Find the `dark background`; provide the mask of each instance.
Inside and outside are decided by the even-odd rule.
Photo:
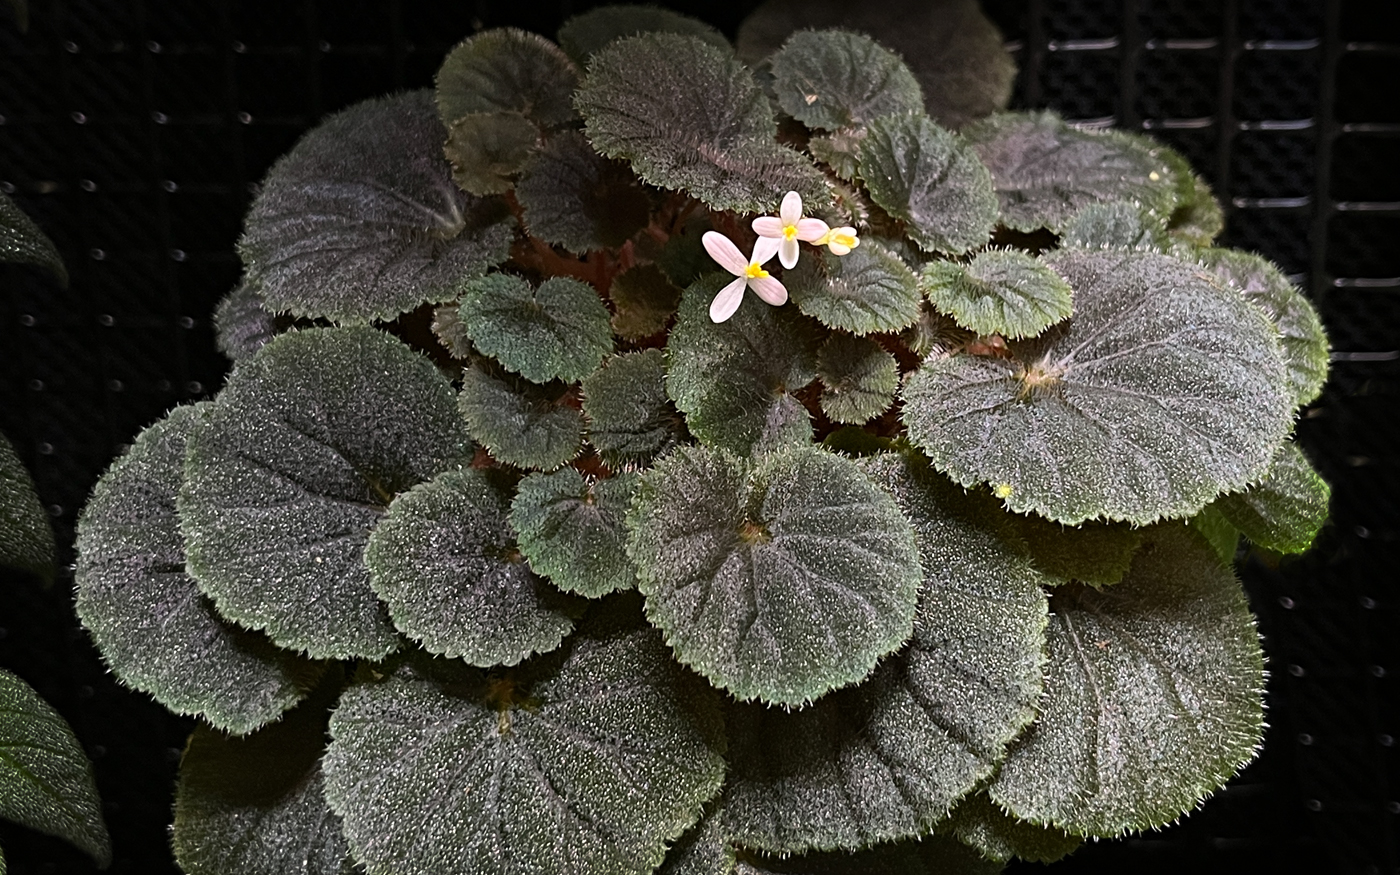
[[[66,290],[29,268],[0,266],[0,425],[32,470],[57,532],[64,569],[52,588],[15,577],[0,579],[0,665],[23,676],[71,722],[93,759],[115,850],[113,873],[170,873],[167,825],[179,752],[192,723],[115,684],[73,617],[70,594],[72,527],[92,483],[135,433],[175,404],[209,396],[220,384],[228,365],[214,350],[210,313],[240,273],[233,247],[251,191],[272,161],[327,112],[396,88],[426,86],[449,46],[480,27],[515,25],[552,36],[563,18],[597,4],[582,2],[379,0],[33,0],[33,26],[22,36],[0,11],[0,183],[55,241],[73,276]],[[1240,873],[1400,873],[1396,842],[1400,803],[1393,736],[1400,735],[1397,644],[1397,394],[1400,354],[1400,4],[1393,0],[983,0],[1021,65],[1014,106],[1055,108],[1069,118],[1150,131],[1183,151],[1215,188],[1227,212],[1226,244],[1262,253],[1280,264],[1319,306],[1335,350],[1329,387],[1298,423],[1299,441],[1334,488],[1333,519],[1310,555],[1279,561],[1250,558],[1242,571],[1269,655],[1269,728],[1261,758],[1199,811],[1160,833],[1087,846],[1051,871],[1064,873],[1227,869]],[[16,874],[95,871],[85,857],[56,840],[0,823],[0,844]],[[731,34],[755,2],[666,2]]]

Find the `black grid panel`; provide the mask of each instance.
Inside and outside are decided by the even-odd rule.
[[[1400,873],[1395,828],[1400,802],[1394,751],[1400,731],[1397,541],[1400,334],[1400,4],[1379,0],[983,0],[1020,63],[1015,105],[1054,108],[1077,122],[1147,131],[1185,152],[1216,190],[1227,212],[1226,242],[1276,259],[1318,303],[1336,350],[1329,387],[1297,425],[1300,443],[1334,487],[1333,520],[1312,554],[1278,563],[1252,558],[1243,573],[1270,658],[1270,726],[1260,758],[1204,808],[1162,832],[1088,846],[1052,870],[1067,873],[1230,869],[1239,873]],[[0,423],[33,471],[68,563],[75,516],[96,477],[137,431],[175,404],[207,396],[219,386],[228,365],[213,349],[210,311],[239,274],[233,246],[251,191],[271,163],[323,114],[392,89],[426,86],[450,43],[482,27],[513,25],[552,35],[562,19],[594,2],[476,0],[55,0],[34,4],[32,29],[24,37],[0,19],[0,182],[58,243],[73,276],[66,290],[27,268],[0,267]],[[173,873],[166,832],[176,763],[191,723],[114,684],[72,616],[69,575],[47,590],[28,580],[0,580],[0,664],[26,678],[71,721],[95,762],[120,873]],[[91,864],[56,840],[0,824],[0,843],[15,872],[88,872]],[[732,33],[755,2],[664,2]]]

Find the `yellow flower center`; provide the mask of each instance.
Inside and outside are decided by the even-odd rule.
[[[759,263],[755,262],[749,265],[745,272],[746,277],[754,279],[759,279],[771,276]]]
[[[1002,499],[1008,498],[1013,493],[1013,487],[1008,483],[999,483],[994,486],[993,492],[996,497]]]
[[[797,229],[795,225],[788,225],[783,228],[783,236],[785,240],[792,240],[796,238],[797,233]]]
[[[856,243],[856,236],[837,232],[831,234],[832,241],[839,245],[849,247],[854,247]]]

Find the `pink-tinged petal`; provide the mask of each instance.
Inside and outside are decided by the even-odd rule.
[[[772,306],[780,306],[787,302],[788,296],[785,286],[778,280],[770,276],[770,277],[757,278],[748,280],[748,284],[761,299]]]
[[[834,255],[841,256],[848,255],[851,251],[851,247],[833,241],[828,244],[830,250]]]
[[[812,218],[803,218],[797,224],[797,239],[808,242],[812,242],[819,239],[829,231],[829,226],[823,220]]]
[[[729,319],[737,310],[742,300],[747,283],[746,278],[740,277],[726,285],[713,299],[709,309],[710,317],[714,323],[721,323]]]
[[[753,220],[752,227],[755,233],[762,237],[772,237],[781,238],[783,235],[783,225],[781,220],[777,217],[763,216]]]
[[[781,241],[778,254],[780,262],[784,268],[789,269],[795,267],[798,261],[799,251],[798,241],[795,239],[789,240],[785,239]]]
[[[789,191],[782,200],[779,213],[783,227],[797,224],[802,216],[802,202],[800,194],[795,191]]]
[[[739,276],[743,275],[749,264],[735,244],[728,238],[722,234],[712,231],[706,231],[702,237],[702,244],[711,257],[725,269],[732,274]]]
[[[753,254],[749,262],[745,262],[744,267],[747,268],[750,263],[763,264],[770,260],[778,251],[783,241],[779,239],[768,237],[759,237],[755,243]]]

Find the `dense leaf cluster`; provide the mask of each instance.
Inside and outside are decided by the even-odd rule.
[[[199,873],[280,871],[257,847],[293,848],[306,872],[691,873],[991,872],[1012,856],[1050,861],[1089,839],[1160,827],[1189,811],[1251,758],[1261,736],[1262,653],[1230,559],[1240,535],[1270,551],[1303,551],[1326,518],[1327,489],[1289,439],[1294,417],[1325,379],[1326,339],[1308,301],[1263,259],[1211,247],[1220,212],[1181,156],[1139,135],[1079,130],[1050,113],[1004,113],[1010,63],[973,3],[953,0],[831,24],[827,5],[769,0],[745,26],[739,55],[707,25],[652,8],[608,7],[572,19],[554,42],[515,30],[483,31],[445,60],[434,93],[402,94],[350,108],[308,135],[274,169],[247,219],[245,281],[220,311],[220,332],[237,368],[215,400],[175,411],[142,434],[100,483],[79,527],[78,608],[116,674],[171,707],[206,719],[185,754],[174,839],[182,866]],[[784,226],[781,262],[742,261]],[[724,322],[710,306],[721,288],[744,297]],[[270,777],[267,794],[230,764]]]

